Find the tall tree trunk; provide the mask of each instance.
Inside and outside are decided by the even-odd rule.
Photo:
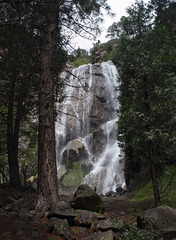
[[[23,103],[26,96],[26,89],[25,84],[22,83],[21,85],[21,89],[20,93],[18,97],[18,102],[16,112],[15,122],[14,129],[14,156],[16,160],[14,160],[18,162],[18,156],[19,144],[20,128],[21,121],[22,117],[23,107]],[[24,79],[23,81],[25,81]]]
[[[151,175],[152,179],[153,190],[154,196],[155,207],[161,206],[160,205],[160,197],[159,192],[157,179],[155,165],[154,159],[153,148],[151,141],[149,144],[150,160]]]
[[[150,168],[152,180],[153,190],[155,206],[156,207],[160,206],[160,198],[158,185],[157,178],[156,170],[155,166],[155,162],[153,149],[153,145],[152,141],[149,141],[149,152],[150,164]],[[151,115],[151,111],[150,106],[148,99],[149,99],[148,88],[148,83],[147,78],[144,77],[144,92],[146,103],[146,113],[148,114],[149,118],[147,125],[147,130],[149,131],[151,127],[150,119]]]
[[[38,210],[44,210],[49,209],[52,205],[58,201],[57,171],[56,163],[55,140],[55,134],[54,111],[54,87],[55,65],[56,41],[57,24],[58,12],[58,4],[53,1],[48,1],[46,15],[47,22],[44,27],[44,32],[42,54],[42,70],[40,82],[39,105],[39,125],[38,148],[38,196],[36,208]]]
[[[0,181],[1,179],[3,184],[4,183],[8,183],[8,179],[6,175],[4,167],[1,163],[0,161],[0,174],[1,172],[0,179]],[[2,174],[2,179],[1,178],[1,176]],[[1,158],[0,160],[1,162]]]
[[[134,170],[132,169],[133,163],[133,149],[129,144],[129,143],[131,139],[131,138],[127,133],[125,140],[125,163],[124,170],[125,180],[127,188],[129,188],[131,179],[131,176],[133,179]]]
[[[13,83],[11,94],[9,97],[8,109],[7,122],[7,143],[8,159],[9,171],[10,185],[15,188],[18,189],[21,187],[21,183],[20,179],[19,170],[18,160],[16,147],[18,148],[18,145],[15,144],[14,130],[13,125],[13,117],[14,111],[13,113],[14,101],[14,85]]]

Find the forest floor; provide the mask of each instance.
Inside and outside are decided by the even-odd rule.
[[[130,201],[133,197],[135,194],[135,192],[129,192],[131,193],[127,193],[121,196],[111,197],[104,197],[103,200],[106,206],[106,213],[107,217],[116,217],[121,220],[132,223],[134,225],[136,225],[137,215],[138,217],[139,213],[145,210],[153,207],[153,199],[146,199],[142,201],[134,201],[136,202]]]
[[[62,238],[46,234],[47,233],[41,233],[40,236],[35,236],[35,229],[37,229],[42,222],[38,220],[34,219],[30,220],[20,221],[18,216],[16,215],[15,211],[5,211],[0,208],[0,240],[31,240],[35,239],[52,240],[60,240],[64,238]],[[111,197],[103,197],[102,199],[105,204],[106,208],[106,213],[105,213],[107,217],[116,217],[120,220],[126,221],[131,223],[136,224],[137,215],[142,211],[146,209],[151,208],[153,204],[153,200],[151,199],[146,200],[138,202],[133,202],[129,200],[135,195],[135,191],[130,193],[127,193],[121,196]],[[30,202],[31,206],[35,204],[36,193],[30,191],[16,192],[8,188],[0,187],[0,203],[3,204],[6,197],[9,196],[17,196],[25,198]],[[60,199],[69,203],[69,198],[64,196]],[[32,230],[32,236],[30,235]]]

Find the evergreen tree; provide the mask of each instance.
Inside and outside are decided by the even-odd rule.
[[[1,50],[2,56],[1,61],[2,65],[1,80],[2,91],[1,91],[3,102],[2,107],[7,108],[7,137],[9,157],[10,184],[16,187],[20,187],[18,160],[18,148],[20,124],[22,119],[30,112],[25,103],[38,99],[35,91],[39,84],[39,118],[38,157],[38,170],[39,174],[38,181],[38,194],[37,209],[49,209],[58,199],[55,148],[54,111],[54,90],[58,75],[61,72],[66,59],[63,49],[69,41],[70,36],[73,32],[80,35],[84,32],[84,35],[93,36],[92,30],[96,35],[99,31],[98,23],[102,20],[101,7],[109,11],[109,8],[105,0],[101,1],[96,0],[92,1],[88,0],[84,1],[79,0],[69,1],[51,1],[0,1],[2,11],[0,22],[2,26]],[[36,86],[31,79],[36,81]],[[33,86],[32,91],[33,95],[31,94],[31,86]],[[3,91],[8,86],[7,91]]]
[[[118,138],[124,148],[126,155],[126,162],[128,167],[136,173],[150,168],[153,185],[155,206],[160,205],[159,186],[158,187],[157,177],[162,172],[165,165],[173,163],[176,156],[174,148],[175,144],[175,130],[173,130],[175,125],[175,101],[176,97],[175,74],[175,62],[174,58],[175,52],[175,45],[172,44],[173,39],[167,29],[161,24],[154,25],[155,22],[151,22],[152,15],[150,13],[150,7],[141,2],[136,1],[135,5],[127,9],[126,25],[119,23],[118,26],[122,26],[122,34],[119,39],[119,45],[113,51],[113,59],[119,69],[121,82],[120,89],[121,94],[119,100],[121,105],[120,110],[120,117],[118,123]],[[174,28],[174,24],[171,26]]]
[[[51,0],[47,1],[44,1],[44,4],[40,6],[45,14],[44,16],[44,20],[42,29],[43,41],[41,52],[42,65],[40,82],[39,105],[39,141],[38,148],[39,146],[38,167],[38,197],[36,209],[38,210],[50,208],[53,204],[57,202],[58,198],[57,173],[56,161],[55,142],[54,113],[54,84],[56,64],[56,49],[58,45],[62,45],[64,37],[61,30],[66,28],[78,34],[83,30],[87,32],[93,29],[97,24],[99,20],[100,8],[103,6],[107,8],[106,1],[89,1],[91,0],[83,1],[78,0],[76,1],[64,1]],[[98,30],[97,26],[94,31]]]
[[[7,132],[6,136],[8,160],[9,169],[10,185],[16,188],[20,188],[21,185],[19,171],[18,156],[20,132],[20,125],[23,118],[24,120],[34,106],[36,102],[38,78],[36,76],[39,68],[38,66],[37,51],[38,39],[27,30],[26,25],[26,21],[25,16],[26,12],[25,3],[23,6],[10,2],[6,3],[1,1],[1,17],[0,21],[1,25],[1,33],[0,42],[1,56],[0,60],[1,64],[0,83],[1,95],[1,114],[5,115]]]

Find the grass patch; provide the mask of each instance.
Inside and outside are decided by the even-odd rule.
[[[159,189],[160,193],[161,205],[166,205],[176,209],[176,170],[175,166],[168,166],[170,167],[166,167],[164,173],[162,174],[158,180]],[[149,180],[144,184],[142,186],[142,184],[137,187],[135,196],[131,199],[129,200],[132,202],[145,201],[143,200],[152,199],[153,197],[153,189],[152,182],[153,181]]]
[[[175,195],[170,197],[167,199],[165,199],[161,200],[161,205],[166,205],[171,207],[175,209],[176,209],[176,193]]]
[[[161,182],[162,183],[161,188],[161,192],[164,192],[162,193],[161,194],[161,204],[163,205],[167,205],[175,209],[176,209],[176,176],[173,176],[172,182],[170,184],[169,182],[169,178],[170,180],[169,176],[166,175],[162,177]]]
[[[131,199],[130,200],[131,202],[135,202],[142,201],[147,199],[151,199],[153,196],[153,192],[151,179],[149,182],[144,185],[145,184],[138,186],[138,189],[137,187],[136,192],[135,196]]]

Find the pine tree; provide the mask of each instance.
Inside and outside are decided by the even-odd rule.
[[[127,10],[128,14],[127,18],[126,25],[120,24],[123,28],[123,33],[119,39],[119,45],[113,52],[114,54],[113,59],[116,63],[120,73],[120,82],[121,80],[120,90],[121,94],[119,98],[121,106],[120,109],[120,117],[118,123],[118,138],[124,148],[126,155],[126,160],[127,164],[135,174],[142,171],[145,177],[145,172],[150,169],[153,186],[154,197],[156,206],[160,205],[159,185],[157,179],[160,175],[167,164],[173,164],[176,155],[174,150],[175,140],[175,130],[173,131],[175,124],[175,101],[176,97],[175,78],[175,63],[174,59],[175,47],[172,43],[172,37],[165,27],[161,24],[154,25],[155,21],[151,22],[150,8],[147,6],[141,8],[141,4],[137,1],[135,7],[131,7]],[[148,11],[148,18],[144,13]]]

